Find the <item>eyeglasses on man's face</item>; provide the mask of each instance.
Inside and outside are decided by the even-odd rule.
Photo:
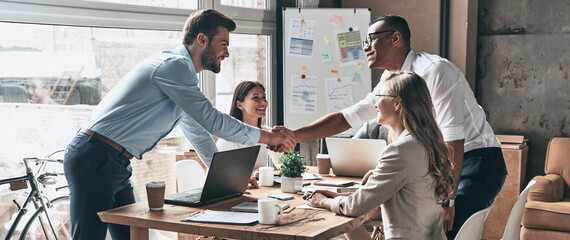
[[[370,33],[367,36],[366,40],[362,42],[362,47],[365,48],[371,45],[372,43],[376,38],[372,39],[372,37],[371,36],[375,34],[379,34],[387,32],[395,32],[395,30],[384,30],[382,31]]]

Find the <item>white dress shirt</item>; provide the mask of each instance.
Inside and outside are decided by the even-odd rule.
[[[500,147],[500,143],[495,136],[493,131],[489,124],[486,120],[484,111],[478,104],[462,72],[457,67],[447,60],[438,56],[425,53],[416,53],[411,50],[408,54],[401,69],[403,71],[413,71],[425,80],[430,93],[434,107],[436,120],[446,142],[464,139],[464,152],[476,149],[491,147]],[[375,95],[380,93],[380,84],[378,84],[366,97],[351,107],[342,110],[344,117],[348,122],[352,128],[356,128],[368,120],[375,118],[377,116],[377,112],[374,106]],[[380,79],[381,82],[389,76],[389,71],[384,71]]]

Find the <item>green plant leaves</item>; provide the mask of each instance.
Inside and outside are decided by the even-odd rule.
[[[303,161],[305,157],[301,156],[300,155],[298,151],[294,150],[283,155],[280,159],[281,165],[280,169],[281,173],[281,175],[285,177],[289,177],[293,178],[302,177],[302,173],[306,171],[308,169],[304,166],[307,164]]]

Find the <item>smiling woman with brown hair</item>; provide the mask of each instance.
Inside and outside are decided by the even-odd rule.
[[[376,95],[376,105],[379,124],[389,127],[390,131],[389,136],[391,142],[384,152],[380,155],[378,165],[372,172],[365,185],[352,194],[342,194],[319,190],[312,194],[308,200],[308,204],[315,207],[327,208],[334,212],[349,216],[358,216],[363,215],[380,206],[382,214],[384,234],[386,239],[446,239],[442,223],[441,204],[449,199],[452,189],[452,180],[451,176],[452,166],[448,157],[448,151],[433,115],[433,107],[428,89],[424,80],[414,72],[394,72],[382,83],[383,87],[380,93]],[[359,239],[370,238],[365,229],[362,227],[346,234],[348,239]]]

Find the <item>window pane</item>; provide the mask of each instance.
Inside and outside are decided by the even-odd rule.
[[[267,45],[268,37],[264,35],[230,34],[230,45],[229,49],[230,57],[224,60],[222,64],[222,69],[220,73],[216,75],[216,106],[221,112],[229,113],[234,89],[241,81],[256,81],[262,83],[265,87],[269,79],[267,79],[268,73],[267,65],[268,67]],[[265,113],[270,113],[269,109]]]
[[[16,161],[22,157],[42,156],[49,152],[64,148],[77,131],[86,121],[94,107],[117,82],[145,58],[163,49],[172,48],[179,45],[181,32],[101,28],[8,23],[0,22],[0,31],[5,37],[0,38],[0,114],[0,131],[3,135],[0,139],[0,168],[3,160]]]
[[[266,9],[267,7],[266,0],[221,0],[221,4],[224,5],[238,7],[251,8],[262,9]]]
[[[0,66],[0,90],[1,102],[24,103],[46,103],[66,105],[84,104],[89,105],[96,105],[117,82],[141,60],[162,49],[172,48],[179,44],[181,37],[180,32],[162,31],[101,28],[6,23],[0,23],[0,32],[6,33],[4,37],[0,39]]]
[[[85,0],[83,1],[104,2],[124,4],[137,5],[157,7],[173,8],[188,9],[198,9],[198,0]]]

